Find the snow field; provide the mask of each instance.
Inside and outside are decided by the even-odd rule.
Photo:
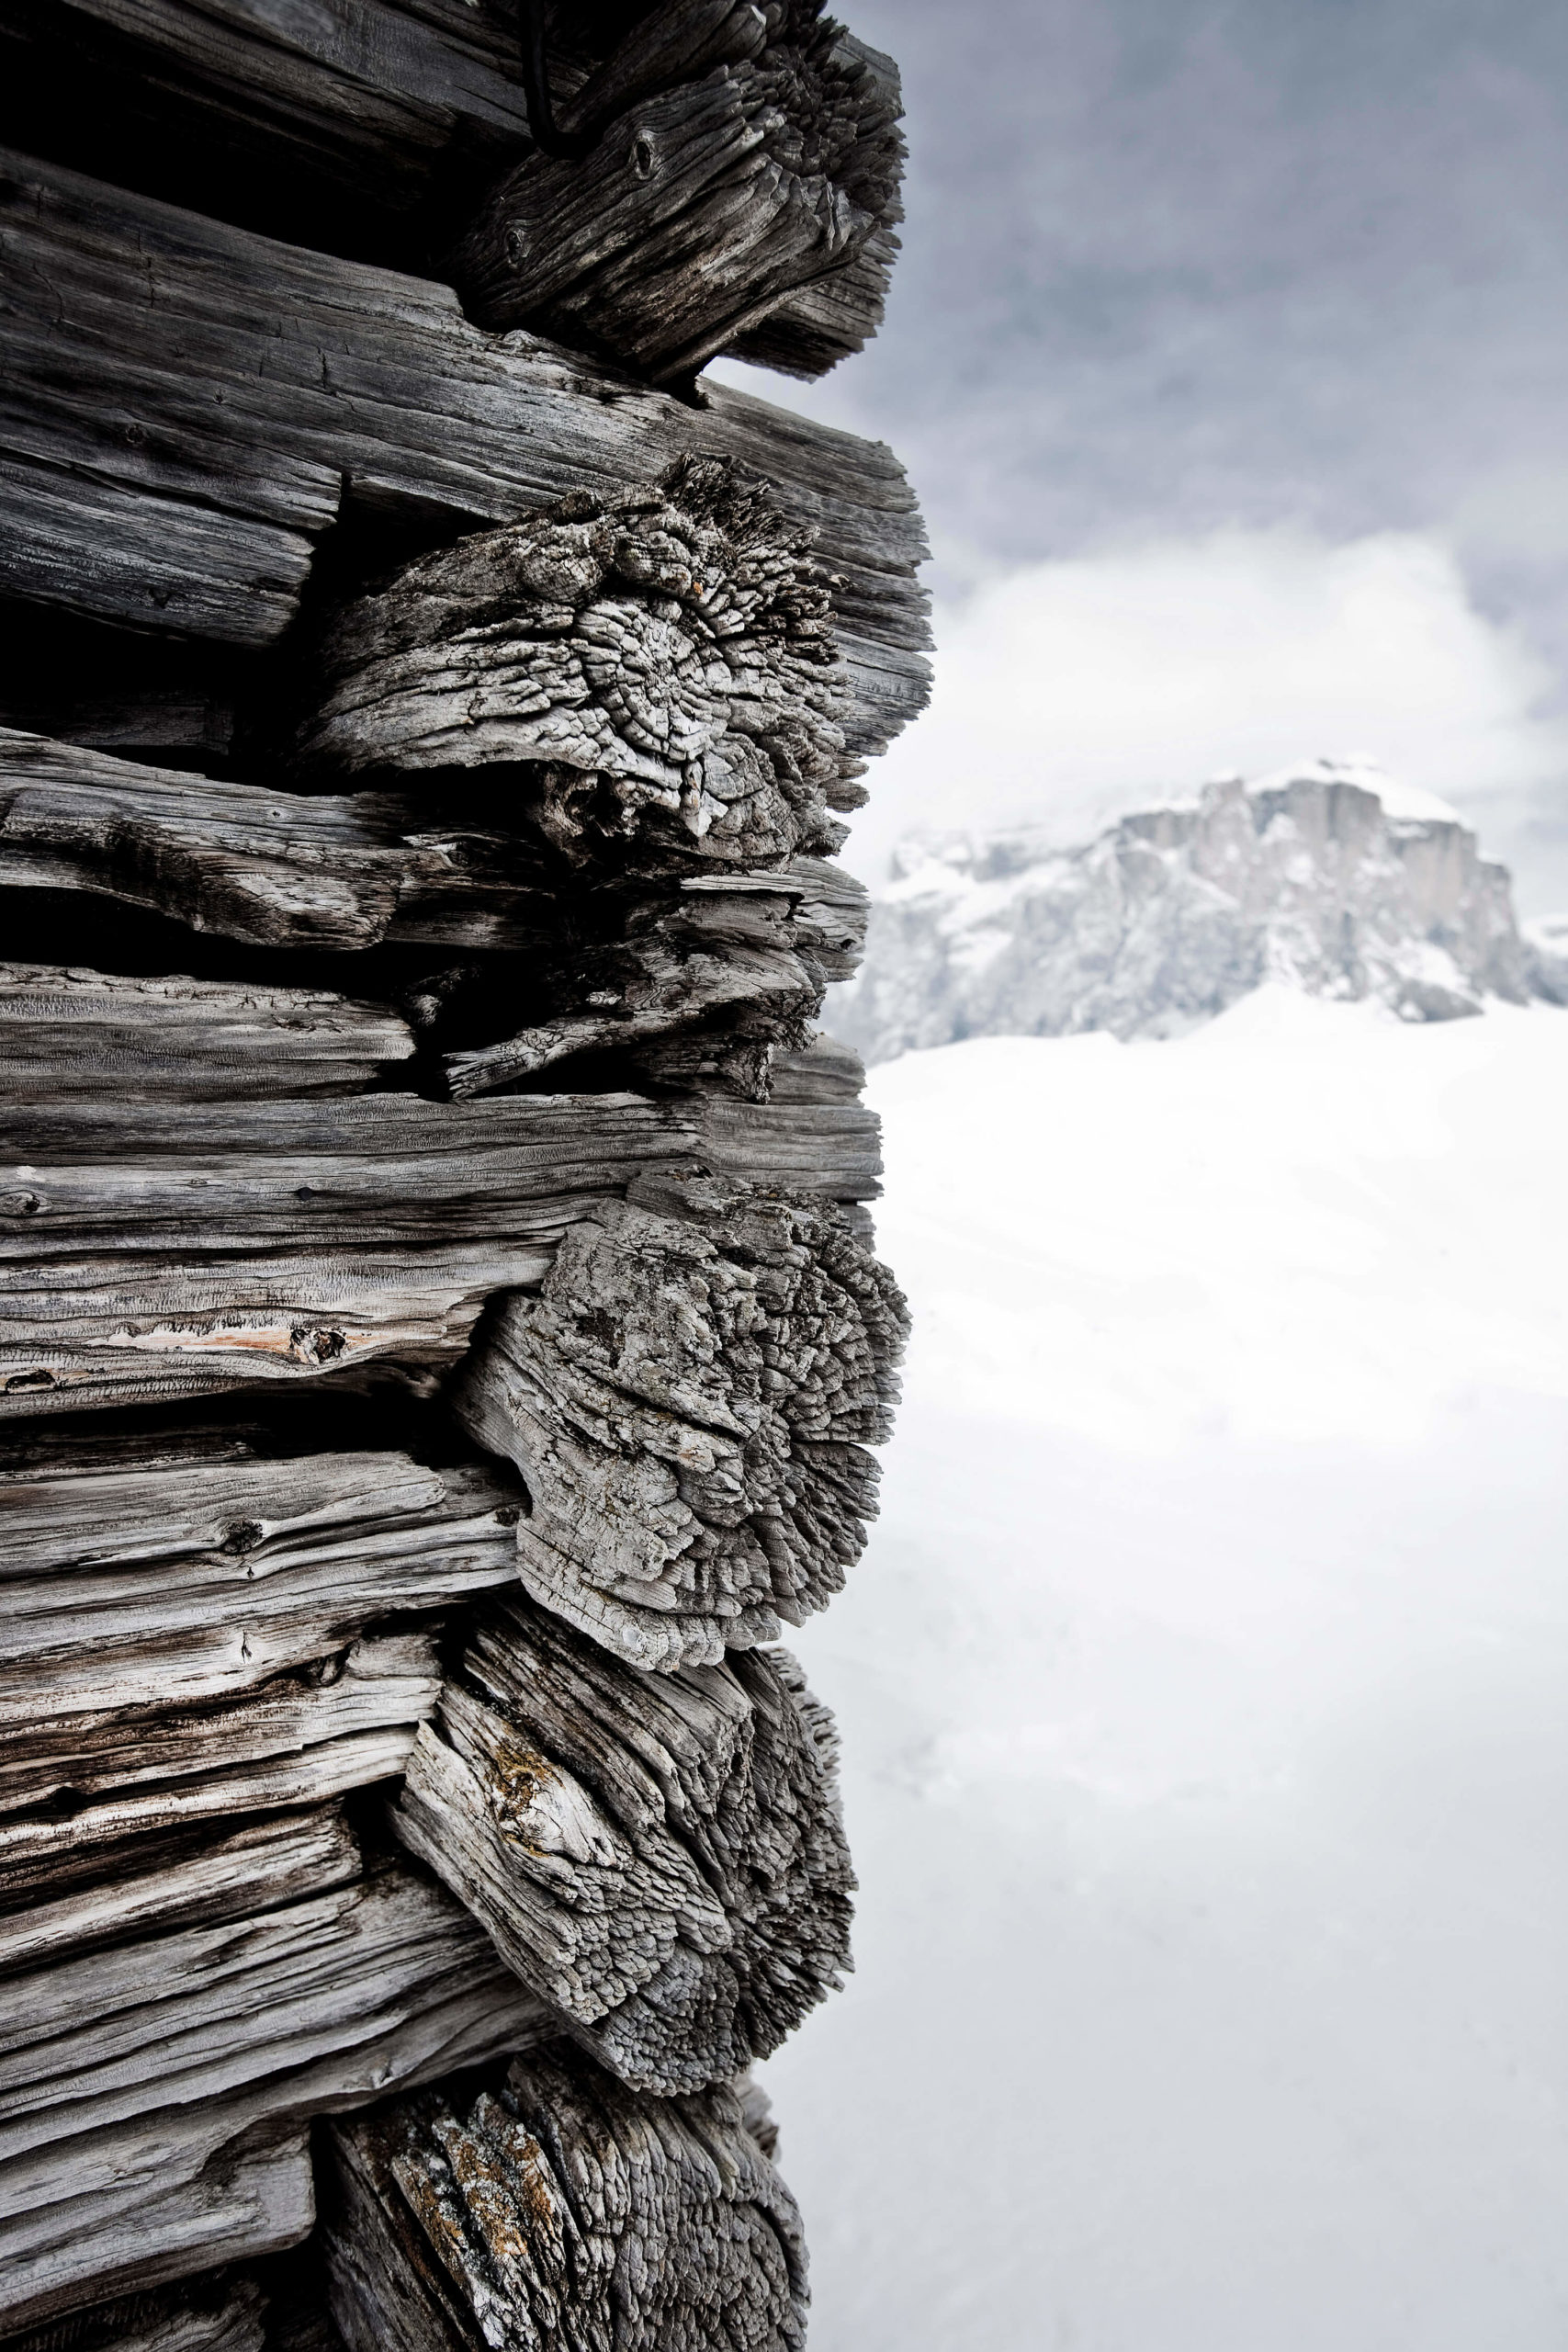
[[[847,1593],[795,1645],[844,1733],[849,1826],[863,1881],[856,1978],[767,2069],[815,2256],[814,2352],[1558,2352],[1568,2326],[1568,1018],[1544,1008],[1413,1030],[1375,1011],[1266,990],[1177,1044],[986,1038],[874,1070],[891,1172],[879,1243],[911,1294],[917,1329],[880,1528]]]

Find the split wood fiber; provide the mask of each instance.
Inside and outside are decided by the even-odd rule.
[[[658,1678],[637,1673],[545,1611],[513,1600],[477,1613],[459,1666],[441,1694],[438,1724],[422,1726],[394,1822],[400,1836],[473,1911],[523,1981],[553,2005],[601,2062],[635,2087],[669,2093],[704,2087],[770,2055],[848,1966],[852,1873],[836,1792],[836,1733],[785,1652],[759,1649]]]
[[[567,1238],[536,1297],[505,1299],[470,1355],[454,1402],[477,1440],[522,1471],[532,1506],[516,1528],[522,1581],[537,1600],[639,1668],[719,1663],[727,1649],[769,1640],[826,1604],[860,1553],[874,1503],[877,1464],[867,1449],[886,1438],[908,1318],[892,1279],[833,1210],[793,1193],[678,1173],[647,1177]]]
[[[757,2107],[730,2085],[668,2100],[642,2100],[558,2043],[518,2059],[475,2097],[430,2094],[328,2129],[331,2166],[323,2229],[333,2311],[349,2352],[701,2352],[719,2342],[747,2352],[798,2352],[805,2341],[806,2262],[797,2208],[747,2121]]]

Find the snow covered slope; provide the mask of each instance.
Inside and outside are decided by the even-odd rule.
[[[1568,2304],[1568,2044],[1562,1988],[1568,1976],[1568,1020],[1543,1005],[1434,1026],[1271,986],[1172,1044],[990,1038],[908,1057],[872,1073],[891,1170],[879,1244],[911,1294],[916,1332],[879,1530],[846,1592],[794,1643],[840,1722],[860,1895],[856,1976],[765,2071],[785,2119],[783,2160],[813,2237],[813,2352],[1561,2352]]]
[[[894,882],[875,901],[862,975],[830,1000],[829,1025],[872,1061],[973,1035],[1062,1035],[1103,1028],[1121,1037],[1178,1035],[1270,978],[1331,999],[1376,998],[1413,1022],[1478,1012],[1487,995],[1522,1002],[1538,984],[1535,956],[1517,933],[1506,869],[1480,856],[1475,836],[1446,803],[1385,775],[1370,763],[1322,760],[1245,784],[1237,777],[1211,784],[1199,797],[1128,815],[1081,849],[1049,848],[1037,834],[915,838],[896,855]]]

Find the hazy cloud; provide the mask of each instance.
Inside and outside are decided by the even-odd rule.
[[[1114,813],[1225,770],[1257,775],[1304,757],[1363,752],[1455,802],[1492,846],[1517,839],[1520,814],[1540,783],[1568,770],[1568,725],[1541,711],[1552,676],[1536,651],[1474,607],[1454,556],[1432,539],[1386,533],[1336,546],[1283,527],[1271,532],[1230,531],[1035,565],[997,579],[938,611],[937,689],[930,716],[890,752],[850,849],[852,862],[874,877],[892,840],[908,828],[1046,820],[1065,840],[1079,837]]]

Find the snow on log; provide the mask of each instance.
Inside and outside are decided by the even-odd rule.
[[[607,2067],[636,2087],[667,2093],[701,2088],[771,2054],[848,1967],[852,1874],[838,1807],[834,1726],[785,1652],[759,1649],[656,1678],[629,1668],[558,1621],[517,1600],[499,1600],[475,1616],[459,1668],[442,1694],[438,1725],[422,1729],[393,1821],[401,1838],[475,1912],[504,1958]]]
[[[728,2085],[671,2100],[639,2099],[564,2044],[524,2054],[476,2093],[431,2092],[328,2127],[322,2232],[333,2314],[349,2352],[695,2352],[722,2342],[738,2352],[800,2352],[805,2341],[806,2258],[796,2205],[749,2126],[741,2092]]]
[[[893,1281],[831,1209],[796,1195],[675,1173],[645,1178],[568,1236],[536,1298],[510,1297],[490,1319],[454,1395],[455,1409],[479,1442],[521,1469],[532,1506],[516,1529],[522,1580],[533,1597],[636,1666],[656,1668],[719,1662],[727,1647],[763,1643],[826,1604],[860,1553],[875,1504],[876,1462],[865,1449],[886,1437],[908,1315]]]

